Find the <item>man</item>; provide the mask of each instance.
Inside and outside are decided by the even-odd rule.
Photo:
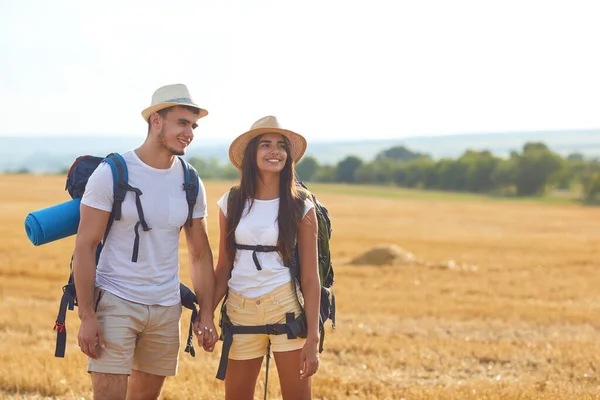
[[[78,299],[78,311],[81,322],[78,338],[79,347],[88,357],[88,370],[91,374],[95,399],[158,399],[165,377],[176,375],[180,342],[180,318],[182,310],[179,289],[178,243],[182,225],[186,234],[191,278],[200,308],[200,315],[194,326],[199,345],[211,353],[217,340],[213,311],[214,283],[213,257],[209,243],[205,218],[207,209],[205,189],[200,179],[200,190],[194,207],[192,224],[186,223],[188,213],[182,165],[176,156],[183,155],[193,138],[198,119],[208,115],[207,111],[195,104],[185,84],[163,86],[154,92],[151,105],[141,113],[148,126],[148,136],[140,147],[122,154],[127,166],[129,184],[141,191],[141,195],[129,190],[122,204],[122,218],[113,222],[96,267],[96,249],[103,237],[113,205],[113,179],[110,166],[103,163],[90,175],[81,204],[81,216],[73,262],[75,283]],[[143,218],[138,212],[136,201],[142,202]],[[148,229],[139,226],[141,218],[145,220]]]

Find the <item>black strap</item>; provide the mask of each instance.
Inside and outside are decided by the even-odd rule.
[[[286,322],[278,324],[270,324],[254,326],[248,326],[234,325],[227,323],[222,323],[223,343],[221,357],[216,378],[221,380],[225,379],[229,353],[233,340],[233,335],[238,334],[258,334],[277,335],[286,334],[289,339],[296,339],[302,330],[301,319],[303,317],[296,318],[294,312],[286,313]]]
[[[121,158],[112,154],[108,156],[113,162],[117,169],[117,188],[114,193],[113,204],[113,216],[116,221],[121,219],[122,204],[125,198],[127,190],[128,190],[125,175],[125,167],[121,161]]]
[[[55,352],[55,357],[63,358],[65,353],[67,336],[66,327],[66,312],[69,304],[73,304],[74,298],[74,285],[68,284],[63,287],[63,295],[62,295],[58,313],[55,324],[54,329],[57,333]]]
[[[195,350],[193,346],[193,324],[198,314],[198,313],[195,308],[192,312],[190,322],[187,341],[186,345],[185,352],[189,353],[192,357],[195,357]]]
[[[139,238],[140,240],[139,233],[139,227],[141,223],[142,222],[138,221],[135,226],[135,236],[133,248],[132,258],[132,262],[137,262],[138,258],[139,248]]]
[[[269,340],[266,357],[266,370],[265,379],[264,396],[264,400],[268,399],[267,398],[268,378],[269,367],[270,357],[271,359],[270,351],[271,345],[271,341]]]
[[[132,262],[137,262],[138,258],[140,241],[139,228],[141,224],[143,231],[148,231],[152,229],[146,223],[141,203],[140,197],[142,193],[139,189],[131,187],[128,183],[127,185],[127,189],[133,191],[136,196],[136,206],[139,218],[139,220],[135,226],[135,237],[132,256]]]
[[[223,344],[222,348],[221,357],[217,373],[216,378],[223,381],[225,379],[228,360],[231,347],[233,340],[233,334],[229,330],[230,325],[224,325],[222,330],[223,338]]]
[[[184,173],[184,180],[183,189],[186,193],[186,198],[188,205],[188,215],[187,220],[190,227],[193,225],[193,209],[194,209],[199,191],[199,180],[197,172],[193,166],[189,165],[186,161],[179,157],[179,159],[182,165]]]
[[[245,245],[236,243],[235,245],[236,249],[247,250],[253,250],[252,257],[255,265],[258,271],[262,270],[262,267],[261,267],[257,257],[257,252],[275,252],[279,250],[277,246],[257,245]]]
[[[332,299],[331,304],[331,311],[330,318],[332,322],[332,329],[336,329],[336,311],[335,294],[333,291],[331,294]]]

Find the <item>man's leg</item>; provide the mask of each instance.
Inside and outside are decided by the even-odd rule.
[[[99,349],[100,355],[98,359],[88,359],[88,372],[91,374],[94,394],[94,399],[111,399],[126,400],[126,395],[128,378],[132,371],[131,367],[133,359],[137,335],[146,318],[147,313],[144,306],[126,301],[107,291],[102,291],[102,296],[97,304],[96,314],[104,335],[106,347],[105,349]]]
[[[164,376],[155,375],[136,370],[133,370],[126,388],[127,392],[126,400],[143,400],[158,399],[159,395],[160,395],[165,378]]]
[[[128,375],[120,374],[114,374],[95,372],[91,372],[92,377],[93,391],[95,400],[126,400],[127,384]]]
[[[158,398],[166,376],[176,376],[180,346],[180,319],[183,307],[179,304],[172,306],[149,306],[149,316],[147,325],[138,336],[134,357],[133,368],[128,387],[128,399],[151,399]]]

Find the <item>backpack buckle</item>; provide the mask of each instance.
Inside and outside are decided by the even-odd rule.
[[[276,324],[266,324],[266,328],[267,334],[272,335],[277,335],[285,332],[280,332],[279,326]]]
[[[53,330],[60,332],[62,332],[66,329],[65,328],[66,323],[61,323],[57,321],[56,320]]]

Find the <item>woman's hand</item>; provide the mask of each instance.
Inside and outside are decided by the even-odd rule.
[[[215,345],[218,341],[218,337],[215,326],[213,321],[207,318],[201,321],[199,316],[194,322],[193,330],[197,337],[198,345],[203,347],[206,352],[213,352]]]
[[[310,340],[308,338],[301,352],[300,359],[300,378],[303,379],[307,378],[315,374],[319,367],[318,339],[316,340]]]

